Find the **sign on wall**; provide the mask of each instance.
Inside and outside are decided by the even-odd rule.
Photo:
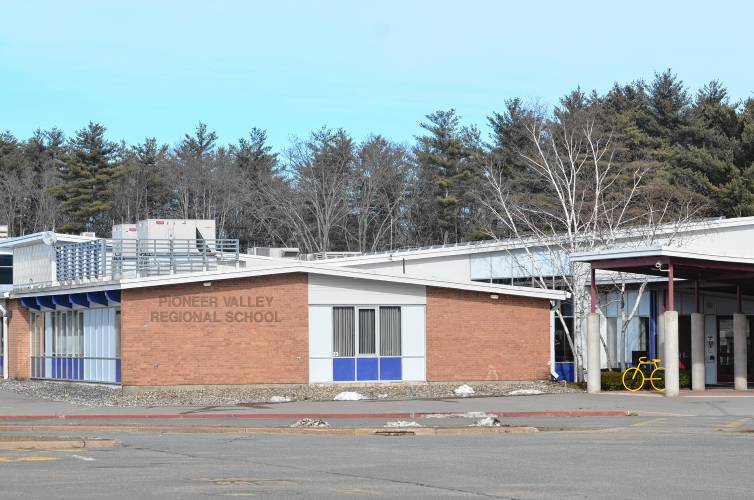
[[[150,322],[159,323],[278,323],[282,321],[273,296],[261,295],[256,296],[240,295],[230,295],[221,297],[201,295],[181,295],[169,296],[159,296],[158,305],[158,310],[150,312]]]

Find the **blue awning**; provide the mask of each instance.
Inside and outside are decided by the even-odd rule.
[[[39,310],[40,308],[53,309],[72,309],[74,306],[87,308],[93,306],[108,306],[120,304],[121,296],[120,290],[106,290],[108,291],[65,294],[50,295],[46,296],[26,297],[21,297],[21,304],[25,307]]]
[[[90,303],[86,293],[76,293],[70,295],[70,301],[75,305],[83,307],[89,307]]]
[[[105,306],[109,305],[109,303],[105,292],[87,292],[87,297],[90,302],[99,305]]]
[[[22,296],[21,301],[22,306],[33,309],[39,310],[40,307],[37,302],[35,297],[23,297]]]
[[[116,303],[120,303],[121,299],[121,294],[120,290],[109,290],[104,292],[109,302]]]
[[[65,294],[63,295],[53,295],[52,300],[55,305],[62,308],[72,309],[72,305],[69,294]]]
[[[37,296],[36,299],[38,305],[45,308],[50,309],[55,309],[55,304],[53,301],[52,296]]]

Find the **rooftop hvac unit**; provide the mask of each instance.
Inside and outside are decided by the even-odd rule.
[[[132,240],[136,240],[138,235],[137,230],[137,224],[119,224],[112,227],[112,239]]]
[[[215,220],[167,219],[146,219],[137,223],[137,237],[141,240],[157,240],[162,239],[185,240],[212,240],[216,239],[215,232]]]

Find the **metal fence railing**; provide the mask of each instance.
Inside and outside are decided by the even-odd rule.
[[[216,239],[212,240],[198,239],[100,239],[80,243],[56,245],[56,280],[61,283],[95,280],[116,279],[127,276],[146,276],[216,270],[220,266],[236,266],[239,261],[239,241],[234,239]]]

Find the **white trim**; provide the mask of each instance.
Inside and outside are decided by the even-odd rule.
[[[553,300],[565,300],[568,296],[567,292],[530,287],[470,282],[456,282],[437,279],[415,277],[404,275],[393,275],[343,267],[291,263],[272,267],[263,267],[247,269],[239,268],[201,272],[137,278],[126,278],[105,283],[93,283],[82,286],[71,285],[55,287],[47,287],[43,290],[25,293],[12,294],[11,297],[24,297],[44,295],[51,295],[57,293],[74,293],[118,289],[130,289],[242,278],[270,276],[295,273],[326,275],[386,282],[401,283],[495,294],[529,297]]]
[[[0,248],[12,248],[26,246],[38,243],[43,242],[46,238],[54,244],[58,242],[65,243],[74,243],[92,241],[101,238],[94,237],[65,234],[50,232],[38,232],[27,235],[10,238],[0,241]]]
[[[570,258],[572,262],[597,262],[603,260],[608,260],[629,258],[652,257],[659,257],[682,258],[718,262],[750,264],[754,265],[754,258],[712,254],[682,250],[672,247],[661,247],[620,248],[605,250],[573,253]]]
[[[501,240],[491,240],[445,245],[438,245],[425,248],[416,248],[363,254],[358,256],[340,257],[311,262],[322,262],[346,266],[382,262],[399,261],[403,259],[407,261],[442,256],[465,255],[498,251],[518,249],[526,246],[541,247],[558,243],[560,239],[557,234],[547,239],[535,238],[528,238]],[[702,231],[748,226],[754,227],[754,217],[739,217],[739,218],[704,220],[690,223],[680,228],[673,224],[668,224],[657,229],[653,233],[658,236],[677,233],[686,234]],[[636,237],[637,231],[627,230],[616,236],[616,240],[625,240],[629,241]]]

